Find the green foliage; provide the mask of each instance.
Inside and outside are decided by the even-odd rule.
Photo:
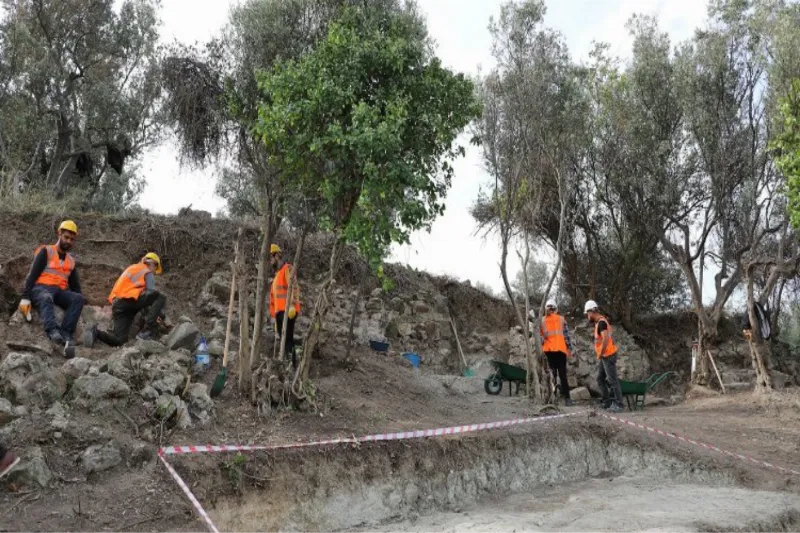
[[[773,151],[775,164],[783,175],[786,181],[787,195],[789,202],[788,206],[793,226],[800,229],[800,78],[796,78],[792,82],[789,92],[785,97],[781,98],[778,107],[779,115],[782,119],[781,130],[773,140],[770,146]]]
[[[303,205],[324,228],[335,232],[347,242],[355,244],[374,269],[378,267],[392,243],[407,243],[411,231],[427,227],[444,209],[443,199],[450,185],[453,171],[450,161],[463,153],[463,148],[453,146],[456,137],[479,112],[470,81],[447,70],[431,52],[423,23],[411,8],[387,15],[365,7],[344,9],[341,18],[330,26],[327,37],[310,53],[298,59],[285,61],[260,77],[262,97],[256,129],[268,151],[270,164],[279,170],[284,186],[303,199]]]
[[[6,204],[17,203],[22,196],[40,191],[63,199],[74,193],[82,197],[79,209],[118,212],[141,191],[135,172],[128,170],[129,164],[144,148],[157,140],[159,132],[157,65],[158,61],[157,0],[127,0],[115,6],[112,2],[89,0],[4,0],[5,15],[0,22],[0,201]]]

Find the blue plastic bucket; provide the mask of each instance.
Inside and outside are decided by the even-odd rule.
[[[418,354],[414,353],[405,353],[401,355],[403,357],[409,361],[414,368],[419,368],[421,360],[420,356]]]

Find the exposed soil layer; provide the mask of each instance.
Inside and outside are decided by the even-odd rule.
[[[539,423],[522,430],[457,438],[385,443],[291,451],[235,457],[181,457],[175,462],[222,531],[316,531],[385,526],[386,530],[406,530],[419,518],[419,530],[488,529],[494,524],[505,530],[516,528],[597,530],[642,529],[641,518],[651,516],[647,527],[699,529],[699,520],[705,518],[704,527],[737,525],[744,515],[725,513],[746,501],[769,518],[779,519],[782,512],[800,509],[800,498],[791,492],[771,493],[752,491],[753,479],[743,466],[718,457],[699,457],[667,442],[644,441],[624,430],[594,421],[576,418]],[[511,505],[517,516],[497,524],[495,510],[506,510]],[[581,499],[581,514],[570,508],[577,500],[566,497],[573,492]],[[469,508],[475,513],[474,519],[465,519],[461,512]],[[631,501],[649,504],[629,512]],[[589,520],[593,512],[599,522]]]
[[[375,531],[437,532],[483,531],[488,532],[517,531],[795,531],[800,523],[797,510],[800,500],[794,495],[764,491],[755,491],[733,487],[680,483],[660,477],[619,477],[540,487],[532,491],[500,498],[490,497],[453,512],[436,513],[369,529]]]

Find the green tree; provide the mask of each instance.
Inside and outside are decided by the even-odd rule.
[[[795,228],[800,228],[800,78],[795,78],[792,83],[787,95],[780,99],[778,107],[780,126],[780,131],[771,144],[774,154],[775,164],[786,180],[787,194],[789,202],[788,208],[791,216],[791,221]]]
[[[160,89],[157,72],[159,54],[157,4],[156,0],[125,0],[117,8],[108,0],[4,0],[0,6],[4,12],[0,24],[0,200],[17,202],[23,191],[61,199],[77,197],[77,208],[116,211],[133,201],[141,188],[135,172],[128,172],[126,163],[158,140],[161,123],[158,112]]]
[[[294,382],[304,386],[328,306],[331,285],[336,273],[343,244],[353,243],[377,271],[391,243],[407,243],[411,232],[429,226],[444,209],[443,199],[451,183],[453,171],[450,161],[464,151],[453,144],[457,136],[479,112],[470,81],[444,68],[432,52],[425,25],[412,4],[392,14],[365,7],[344,9],[338,21],[330,25],[327,36],[312,52],[296,60],[284,62],[260,78],[263,96],[257,129],[270,156],[270,163],[279,170],[286,185],[308,199],[308,209],[321,226],[335,234],[336,242],[331,253],[329,274],[314,305],[311,330],[303,345],[303,354]]]

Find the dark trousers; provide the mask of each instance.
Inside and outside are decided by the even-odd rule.
[[[598,363],[597,384],[602,394],[604,405],[608,405],[610,394],[613,394],[613,399],[618,406],[622,407],[622,395],[621,386],[618,378],[617,369],[617,353],[609,357],[602,357]]]
[[[1,461],[3,457],[4,458],[8,450],[6,449],[2,443],[1,441],[0,444],[0,459]]]
[[[84,304],[84,298],[82,294],[60,289],[54,286],[44,285],[34,285],[31,294],[31,300],[44,324],[45,330],[48,334],[55,330],[60,330],[66,337],[73,338]],[[56,322],[55,316],[54,305],[61,307],[65,312],[61,325]]]
[[[119,346],[127,342],[131,326],[136,316],[140,311],[144,311],[145,329],[155,330],[158,318],[161,314],[166,301],[166,297],[157,291],[153,291],[142,295],[137,299],[127,298],[115,300],[112,305],[112,333],[98,330],[97,337],[100,341],[110,346]]]
[[[570,399],[569,385],[567,375],[567,357],[565,353],[561,352],[545,352],[550,370],[552,372],[554,381],[559,378],[562,396],[566,399]]]
[[[276,313],[275,321],[276,320],[278,334],[281,339],[285,339],[285,351],[285,356],[291,356],[293,367],[297,366],[296,356],[294,352],[294,331],[295,319],[289,318],[287,322],[287,331],[285,337],[282,333],[282,330],[284,318],[284,311],[280,311]]]

